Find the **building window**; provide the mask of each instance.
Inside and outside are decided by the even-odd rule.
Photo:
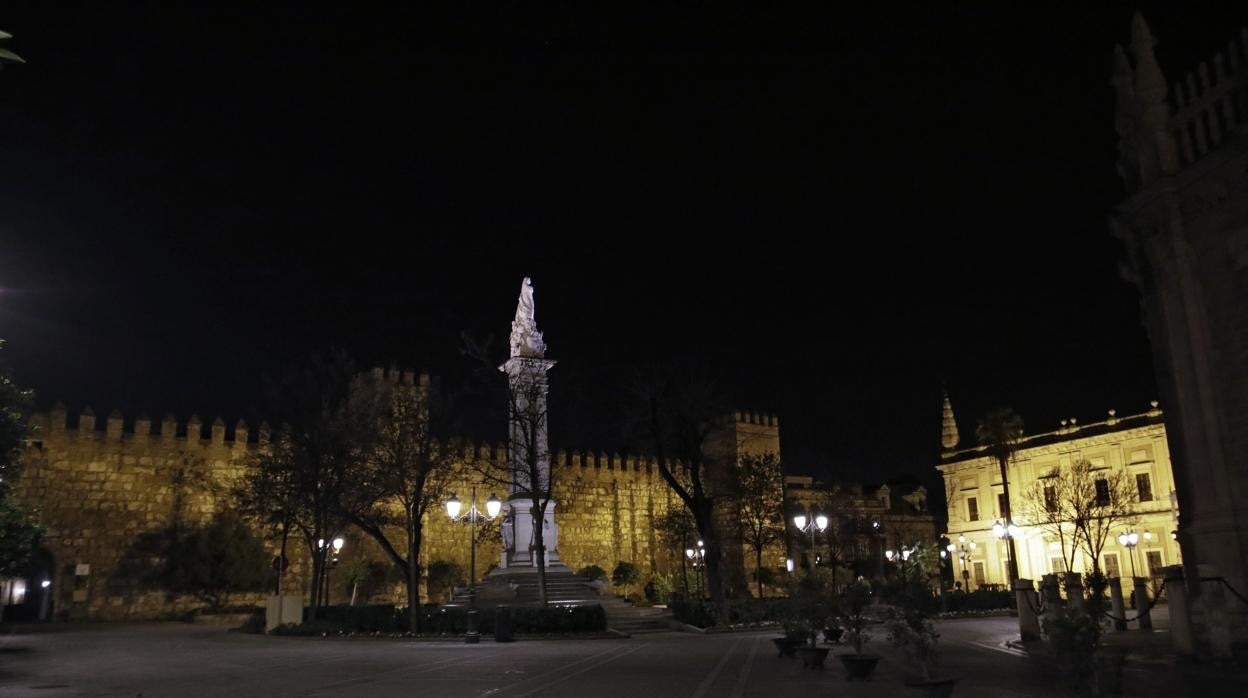
[[[1059,505],[1055,488],[1055,486],[1047,485],[1043,489],[1043,493],[1045,509],[1048,513],[1056,513],[1059,509]]]
[[[1109,484],[1107,479],[1102,478],[1095,480],[1095,492],[1096,490],[1095,502],[1097,506],[1106,506],[1110,504],[1110,497]]]
[[[979,517],[978,506],[976,497],[968,497],[967,501],[968,521],[978,521]]]
[[[1105,553],[1103,556],[1103,564],[1106,576],[1110,578],[1121,578],[1121,573],[1119,563],[1119,559],[1117,553]]]
[[[1153,577],[1159,577],[1163,575],[1164,562],[1163,561],[1161,551],[1157,550],[1150,550],[1145,553],[1150,576]]]
[[[1004,493],[997,493],[997,500],[998,516],[1004,517],[1008,507],[1006,498]]]
[[[1050,560],[1052,573],[1059,574],[1066,572],[1066,564],[1063,557],[1052,557]]]
[[[1153,501],[1153,496],[1151,488],[1151,483],[1149,474],[1145,473],[1140,473],[1135,475],[1136,484],[1140,502],[1146,502]]]
[[[977,588],[982,587],[985,583],[985,569],[983,561],[975,561],[973,564],[974,571],[973,572],[975,584]]]

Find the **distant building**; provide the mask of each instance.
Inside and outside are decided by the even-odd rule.
[[[1179,548],[1172,536],[1178,516],[1169,451],[1161,410],[1155,405],[1143,414],[1119,417],[1111,410],[1106,420],[1083,424],[1074,419],[1064,420],[1055,431],[1024,436],[1008,468],[1011,518],[1021,531],[1015,536],[1019,577],[1038,581],[1043,575],[1065,572],[1066,562],[1056,535],[1040,527],[1036,507],[1027,492],[1041,492],[1056,468],[1066,469],[1076,459],[1087,459],[1095,470],[1125,473],[1138,501],[1133,504],[1136,517],[1120,531],[1133,530],[1141,537],[1134,551],[1118,544],[1118,530],[1113,530],[1100,554],[1099,567],[1107,576],[1131,577],[1133,562],[1137,576],[1160,578],[1164,566],[1179,563]],[[952,407],[946,397],[940,465],[947,496],[949,542],[955,546],[951,559],[955,578],[972,590],[989,585],[1008,585],[1008,555],[1005,542],[993,534],[994,523],[1003,522],[1004,496],[998,461],[979,446],[961,447]],[[1071,571],[1088,572],[1093,567],[1086,553],[1079,551]]]
[[[932,544],[936,542],[936,528],[933,515],[927,509],[927,490],[915,481],[899,480],[877,485],[847,484],[826,484],[808,476],[786,476],[786,519],[788,556],[798,568],[807,568],[810,564],[827,565],[831,561],[850,568],[857,574],[868,577],[881,576],[887,564],[886,552],[921,543]],[[810,519],[819,514],[829,517],[826,531],[815,531],[813,537],[795,530],[792,515],[799,512],[806,513]]]

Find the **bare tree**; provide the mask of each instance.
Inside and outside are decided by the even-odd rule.
[[[779,458],[776,454],[769,452],[758,456],[748,455],[741,458],[734,472],[734,492],[740,514],[743,541],[754,551],[756,565],[755,574],[759,598],[763,598],[762,577],[761,573],[763,552],[767,547],[784,540],[785,528],[782,508],[784,499],[784,476]]]
[[[1062,467],[1057,467],[1048,473],[1039,477],[1035,487],[1024,491],[1023,498],[1030,524],[1058,541],[1066,571],[1073,570],[1078,550],[1079,529],[1076,525],[1075,501],[1072,497],[1072,490],[1069,468],[1064,473]]]
[[[346,529],[349,498],[356,496],[371,445],[367,440],[377,416],[368,413],[366,404],[352,400],[355,366],[343,352],[331,351],[290,369],[267,387],[274,411],[284,425],[268,449],[260,449],[248,464],[238,486],[240,505],[248,514],[283,527],[283,531],[297,531],[302,537],[312,561],[310,620],[315,620],[322,595],[323,576],[330,553],[329,541]]]
[[[731,495],[724,484],[723,473],[715,473],[706,453],[709,440],[728,410],[719,397],[716,380],[703,369],[674,366],[654,367],[640,374],[634,385],[641,403],[645,428],[648,432],[660,475],[690,512],[706,550],[704,561],[709,589],[719,622],[727,624],[728,615],[722,565],[724,549],[715,519],[716,505]]]
[[[449,433],[451,425],[451,401],[426,382],[412,383],[408,373],[401,383],[393,373],[391,381],[377,377],[359,386],[360,393],[356,399],[372,401],[375,405],[371,409],[378,417],[366,468],[367,476],[360,484],[357,498],[347,511],[348,519],[375,540],[394,564],[404,571],[407,595],[409,632],[420,633],[420,560],[425,515],[431,510],[438,510],[448,495],[448,482],[451,469],[463,451],[460,441]]]
[[[661,543],[680,560],[683,586],[687,598],[689,594],[689,586],[687,562],[684,551],[691,548],[693,541],[697,539],[697,527],[689,511],[682,502],[668,508],[663,514],[656,518],[653,524],[658,534]]]
[[[1003,507],[1004,525],[1008,525],[1012,522],[1008,473],[1009,462],[1017,451],[1023,434],[1023,420],[1011,410],[1007,408],[990,412],[979,420],[976,431],[978,441],[998,463],[1003,487]],[[1008,570],[1011,584],[1018,579],[1017,553],[1013,536],[1007,538],[1009,557]]]
[[[1138,519],[1135,506],[1139,498],[1133,483],[1124,471],[1098,468],[1086,459],[1077,459],[1070,467],[1066,478],[1067,486],[1067,498],[1073,523],[1081,538],[1084,551],[1091,559],[1094,572],[1100,573],[1100,555],[1114,528],[1135,523]]]

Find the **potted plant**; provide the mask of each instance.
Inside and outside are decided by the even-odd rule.
[[[860,580],[847,586],[841,597],[839,612],[840,622],[845,632],[845,637],[854,649],[854,653],[837,655],[846,668],[848,680],[869,678],[874,671],[879,660],[879,656],[863,654],[862,648],[869,638],[867,630],[868,618],[865,612],[871,601],[871,590],[865,581]]]
[[[826,570],[816,567],[806,574],[794,588],[790,600],[789,620],[786,624],[786,636],[797,642],[792,650],[801,661],[802,668],[822,669],[827,655],[827,647],[818,647],[819,630],[829,625],[829,619],[835,617],[836,597]]]
[[[810,628],[804,619],[791,616],[785,618],[782,624],[785,637],[771,638],[778,651],[778,658],[795,656],[796,648],[806,643],[810,634]]]
[[[888,622],[888,635],[893,644],[905,652],[917,670],[916,675],[906,681],[906,685],[921,689],[929,698],[947,698],[952,694],[956,680],[952,678],[934,676],[939,664],[938,634],[931,619],[937,607],[922,569],[922,551],[916,550],[909,555],[909,565],[903,563],[902,575],[896,597],[897,607],[892,613]]]

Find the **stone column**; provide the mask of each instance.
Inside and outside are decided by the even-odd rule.
[[[1067,600],[1067,607],[1072,611],[1084,609],[1083,587],[1081,573],[1067,572],[1065,576]]]
[[[1166,592],[1169,604],[1169,619],[1171,638],[1175,652],[1184,655],[1194,655],[1194,639],[1183,569],[1182,565],[1171,565],[1164,569],[1166,585]]]
[[[1020,578],[1014,581],[1013,587],[1015,594],[1019,622],[1020,636],[1023,642],[1031,642],[1040,639],[1040,625],[1033,604],[1035,603],[1034,594],[1034,585],[1032,580]]]
[[[1127,630],[1127,625],[1120,577],[1113,577],[1107,579],[1111,600],[1111,611],[1113,626],[1116,631],[1123,631]]]
[[[1139,622],[1139,629],[1145,631],[1151,631],[1152,627],[1151,618],[1149,610],[1149,600],[1147,578],[1134,577],[1133,581],[1135,598],[1136,602],[1135,604]]]

